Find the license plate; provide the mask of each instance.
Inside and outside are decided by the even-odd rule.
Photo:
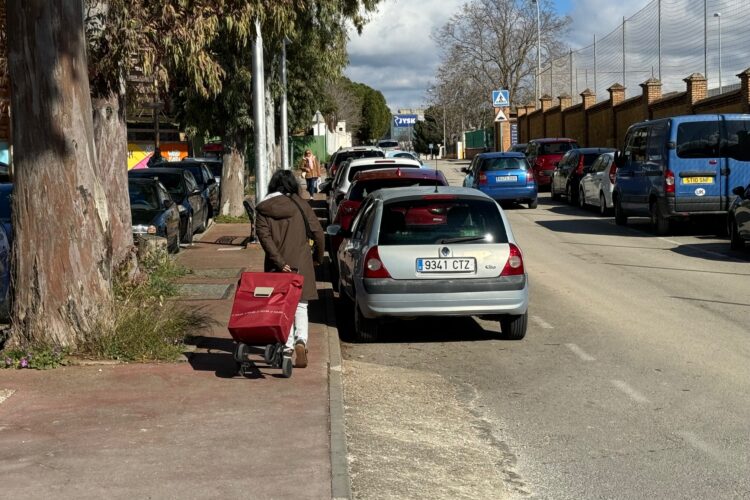
[[[714,177],[686,177],[682,179],[682,184],[714,184]]]
[[[517,180],[517,176],[499,176],[495,177],[495,182],[516,182]]]
[[[476,273],[476,258],[420,258],[416,260],[417,273]]]

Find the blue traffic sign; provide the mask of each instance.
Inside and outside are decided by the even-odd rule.
[[[509,91],[504,89],[500,90],[496,90],[492,92],[492,101],[493,107],[499,108],[502,107],[510,107],[509,96]]]

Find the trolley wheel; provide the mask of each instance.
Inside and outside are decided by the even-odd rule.
[[[243,363],[247,361],[247,357],[249,353],[249,350],[247,345],[241,342],[237,342],[234,352],[234,359],[239,363]]]
[[[290,378],[292,374],[293,369],[293,365],[292,358],[288,357],[284,357],[283,359],[282,366],[282,373],[285,378]]]
[[[267,364],[272,364],[274,355],[274,345],[270,344],[265,346],[264,355],[264,359]]]

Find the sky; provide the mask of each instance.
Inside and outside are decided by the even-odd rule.
[[[449,19],[468,0],[383,0],[382,4],[365,27],[361,36],[354,31],[350,35],[351,39],[348,46],[350,64],[344,73],[353,80],[364,83],[382,92],[392,110],[420,106],[425,102],[426,89],[430,87],[440,59],[439,49],[430,37],[432,31],[446,23]],[[616,28],[624,16],[631,16],[650,0],[552,0],[560,15],[570,15],[573,21],[567,42],[573,49],[590,44],[594,33],[589,27],[598,26],[597,35],[605,34]]]

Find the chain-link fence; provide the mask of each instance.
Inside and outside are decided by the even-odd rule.
[[[621,20],[618,28],[603,37],[592,33],[592,44],[544,64],[539,79],[540,95],[548,94],[554,98],[564,94],[572,94],[574,102],[580,102],[580,94],[586,87],[596,92],[597,102],[609,98],[607,90],[614,82],[626,86],[626,98],[641,95],[639,84],[652,77],[662,80],[664,94],[674,91],[684,91],[685,85],[683,79],[693,73],[703,73],[708,79],[709,95],[740,88],[735,75],[750,67],[750,31],[747,27],[749,0],[654,0],[632,16]]]

